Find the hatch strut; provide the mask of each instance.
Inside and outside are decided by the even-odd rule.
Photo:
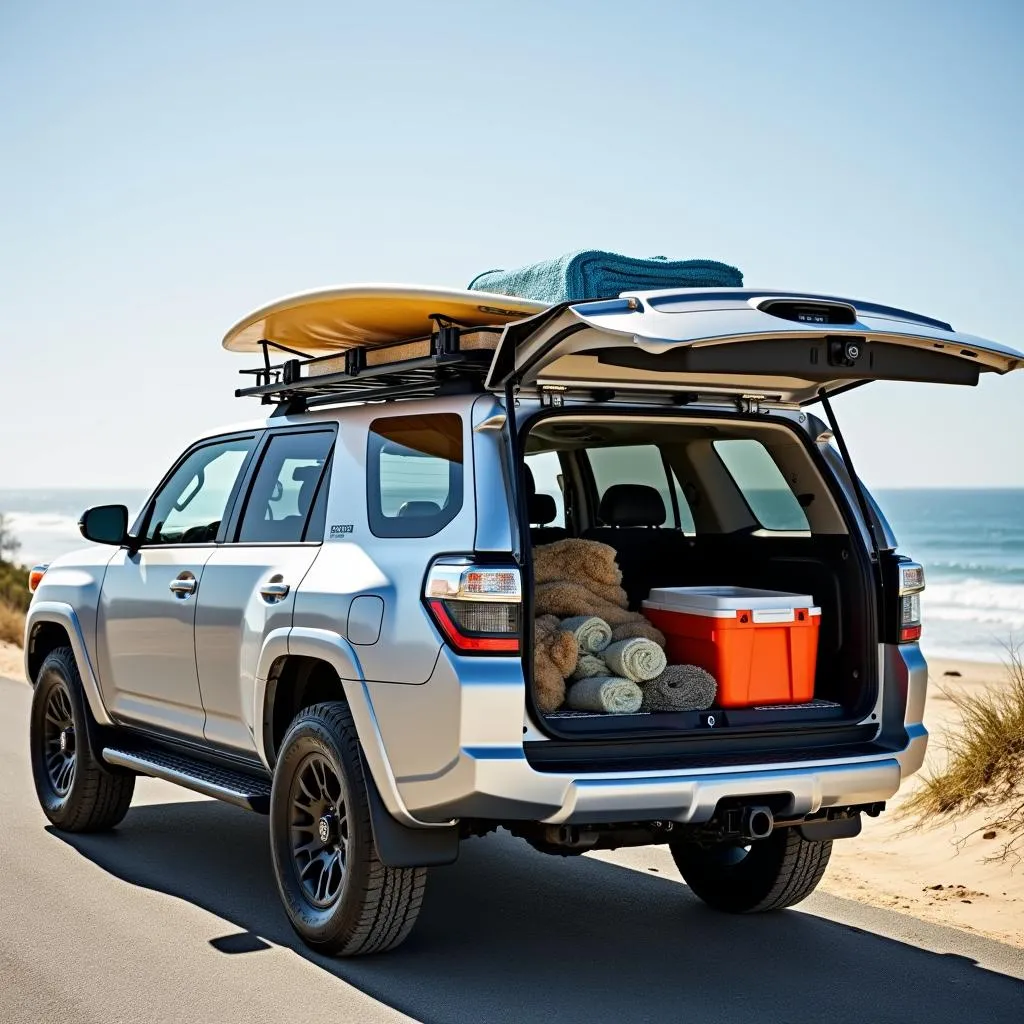
[[[879,579],[880,585],[884,574],[881,573],[881,546],[876,531],[876,523],[869,506],[863,485],[857,473],[841,430],[827,395],[826,391],[823,387],[818,394],[830,428],[835,438],[842,458],[847,468],[858,505],[868,530],[876,563],[879,569]]]

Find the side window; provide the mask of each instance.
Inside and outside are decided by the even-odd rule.
[[[463,425],[460,415],[446,414],[395,416],[374,420],[369,429],[367,460],[367,492],[369,524],[374,535],[381,537],[426,537],[437,533],[459,513],[463,499]]]
[[[588,449],[587,453],[599,498],[603,496],[609,487],[616,484],[639,484],[655,488],[661,495],[666,511],[666,525],[680,529],[689,534],[695,533],[692,515],[681,488],[673,473],[671,483],[675,492],[679,513],[679,521],[675,521],[669,476],[660,449],[655,445],[632,445]]]
[[[556,452],[550,451],[525,455],[525,463],[532,474],[537,494],[548,494],[555,500],[556,512],[555,519],[543,525],[550,526],[565,527],[565,508],[561,466]]]
[[[730,439],[713,442],[713,447],[746,501],[752,513],[764,529],[778,531],[808,531],[810,527],[807,518],[794,493],[767,449],[758,441],[751,439]]]
[[[330,430],[314,431],[290,431],[272,435],[263,451],[246,504],[236,541],[253,543],[296,543],[304,539],[319,541],[323,539],[323,517],[325,505],[318,500],[320,490],[326,492],[326,484],[320,484],[334,441],[334,432]],[[312,522],[314,509],[318,505],[319,525]]]
[[[174,544],[207,543],[215,541],[240,473],[254,442],[252,436],[216,442],[197,448],[188,455],[155,496],[149,511],[142,540],[146,544]]]

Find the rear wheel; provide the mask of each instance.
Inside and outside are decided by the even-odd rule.
[[[271,800],[271,842],[274,868],[280,894],[293,928],[308,945],[324,953],[346,956],[385,951],[397,947],[409,934],[421,909],[427,868],[389,868],[379,860],[374,842],[358,741],[349,709],[343,702],[330,702],[312,706],[299,714],[284,738],[275,771]]]
[[[812,842],[804,839],[796,828],[781,828],[766,838],[752,842],[747,846],[723,843],[708,847],[685,843],[671,844],[670,849],[680,873],[695,895],[715,909],[731,913],[753,913],[782,909],[798,903],[813,892],[823,875],[830,857],[832,841]]]
[[[33,777],[39,802],[47,818],[56,827],[68,832],[93,832],[112,828],[123,819],[129,808],[134,789],[135,775],[112,770],[101,761],[100,752],[92,748],[89,715],[73,650],[65,647],[51,651],[41,666],[34,689],[30,718],[30,752]]]

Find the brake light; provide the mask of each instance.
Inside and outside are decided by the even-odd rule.
[[[904,562],[899,564],[899,626],[898,637],[900,643],[916,642],[921,637],[922,631],[921,608],[921,593],[925,588],[925,576],[923,567],[914,562]]]
[[[498,567],[478,566],[466,561],[435,563],[428,572],[424,593],[426,604],[446,641],[458,652],[470,654],[519,654],[522,624],[521,577],[517,567],[502,566]]]
[[[28,588],[29,592],[34,593],[41,582],[44,575],[48,568],[48,564],[42,564],[31,567],[28,576]]]

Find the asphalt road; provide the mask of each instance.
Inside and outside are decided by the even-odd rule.
[[[747,919],[721,917],[691,897],[664,851],[646,850],[570,859],[546,857],[509,838],[494,836],[466,843],[458,864],[432,872],[424,911],[412,938],[396,953],[354,961],[333,961],[310,954],[292,935],[273,888],[265,819],[152,780],[139,780],[134,807],[116,832],[97,836],[63,836],[49,829],[35,801],[27,761],[28,686],[0,678],[0,1022],[220,1021],[521,1022],[755,1021],[900,1022],[1024,1021],[1024,953],[998,943],[820,894],[793,911]]]

